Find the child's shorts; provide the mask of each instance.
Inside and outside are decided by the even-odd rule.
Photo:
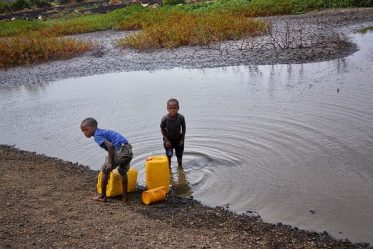
[[[114,151],[113,169],[117,168],[119,172],[122,176],[126,174],[130,166],[130,163],[132,159],[133,155],[132,150],[132,146],[129,144],[122,144],[122,146],[118,149]],[[104,165],[102,166],[102,170],[106,175],[110,172],[108,168],[107,167],[108,161],[108,157],[106,157]]]
[[[166,143],[164,141],[164,147],[166,151],[166,155],[169,157],[172,157],[173,155],[173,149],[175,149],[175,153],[177,158],[182,158],[184,149],[184,145],[180,146],[179,147],[180,140],[170,140],[172,149],[170,149],[166,147]]]

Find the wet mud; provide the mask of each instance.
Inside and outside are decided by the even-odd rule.
[[[185,47],[174,49],[163,49],[141,52],[135,50],[117,48],[113,42],[119,38],[131,34],[130,32],[105,31],[72,36],[78,39],[94,41],[98,46],[95,50],[73,59],[26,66],[22,66],[6,69],[0,69],[0,86],[42,83],[66,78],[87,76],[112,72],[169,69],[177,67],[190,68],[205,68],[254,64],[258,65],[273,64],[284,64],[313,62],[330,60],[347,56],[359,49],[348,37],[350,33],[373,24],[373,8],[361,8],[357,9],[331,10],[294,16],[268,17],[263,19],[273,24],[273,28],[268,35],[256,37],[248,37],[239,41],[233,41],[201,47]]]
[[[1,197],[0,208],[0,248],[7,248],[134,248],[369,248],[369,244],[354,244],[348,241],[335,240],[326,233],[318,233],[300,230],[286,225],[264,223],[258,215],[250,212],[245,215],[237,215],[221,207],[209,208],[190,198],[180,198],[171,193],[166,201],[147,206],[142,204],[140,200],[141,187],[129,195],[130,203],[124,206],[120,200],[111,199],[106,203],[93,202],[89,199],[94,195],[97,173],[84,166],[29,152],[19,150],[13,147],[0,145],[0,167],[2,171],[0,177]]]

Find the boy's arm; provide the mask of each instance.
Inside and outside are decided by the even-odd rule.
[[[168,138],[167,137],[166,132],[161,126],[161,132],[163,136],[163,138],[166,144],[166,147],[169,148],[171,147],[171,144]]]
[[[165,131],[161,126],[161,132],[164,140],[167,141],[168,139]]]
[[[171,147],[171,143],[167,136],[166,130],[165,129],[167,122],[167,118],[168,117],[164,116],[161,121],[160,128],[161,128],[161,132],[167,148],[170,148]]]
[[[182,124],[181,122],[182,132],[182,136],[180,142],[180,144],[184,144],[185,137],[186,131],[186,125],[185,120],[184,118]]]
[[[106,140],[105,141],[104,143],[107,149],[108,153],[108,164],[107,166],[110,171],[111,171],[113,167],[114,157],[114,147],[112,143]]]

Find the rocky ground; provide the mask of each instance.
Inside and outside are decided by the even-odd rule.
[[[336,241],[325,232],[321,234],[300,230],[286,225],[265,223],[257,216],[237,215],[222,208],[208,208],[191,199],[179,198],[171,194],[166,201],[148,206],[142,204],[140,198],[140,188],[134,193],[130,193],[130,203],[124,206],[120,200],[112,199],[106,203],[93,202],[89,199],[94,195],[97,173],[83,166],[36,154],[19,150],[8,146],[0,146],[0,189],[0,223],[0,248],[162,248],[369,248],[368,244],[353,244],[347,241]]]
[[[69,60],[52,62],[28,66],[23,66],[6,69],[0,69],[0,86],[12,86],[16,84],[28,84],[45,82],[72,77],[78,77],[111,72],[168,69],[177,67],[194,68],[204,68],[239,65],[258,64],[301,63],[329,60],[344,57],[354,52],[358,49],[355,44],[349,41],[348,35],[358,29],[373,25],[373,8],[331,10],[300,15],[263,18],[269,23],[273,23],[273,27],[268,35],[257,37],[248,37],[239,41],[232,41],[205,47],[184,47],[176,49],[164,49],[142,52],[129,49],[118,48],[112,43],[117,39],[130,34],[130,32],[124,32],[108,31],[77,35],[72,37],[93,41],[98,45],[96,50]]]

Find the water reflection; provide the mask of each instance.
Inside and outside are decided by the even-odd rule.
[[[24,86],[23,86],[26,91],[32,94],[33,93],[40,93],[38,94],[45,92],[45,91],[47,88],[49,84],[48,82],[42,82],[44,83],[32,84],[28,84]]]
[[[187,175],[183,167],[176,167],[176,169],[171,169],[171,173],[172,177],[171,182],[172,188],[176,195],[181,196],[179,197],[184,197],[188,198],[192,196],[192,189],[191,189]]]
[[[363,29],[357,31],[357,33],[364,34],[368,33],[369,32],[373,31],[373,27],[371,26],[372,27],[367,27]]]

